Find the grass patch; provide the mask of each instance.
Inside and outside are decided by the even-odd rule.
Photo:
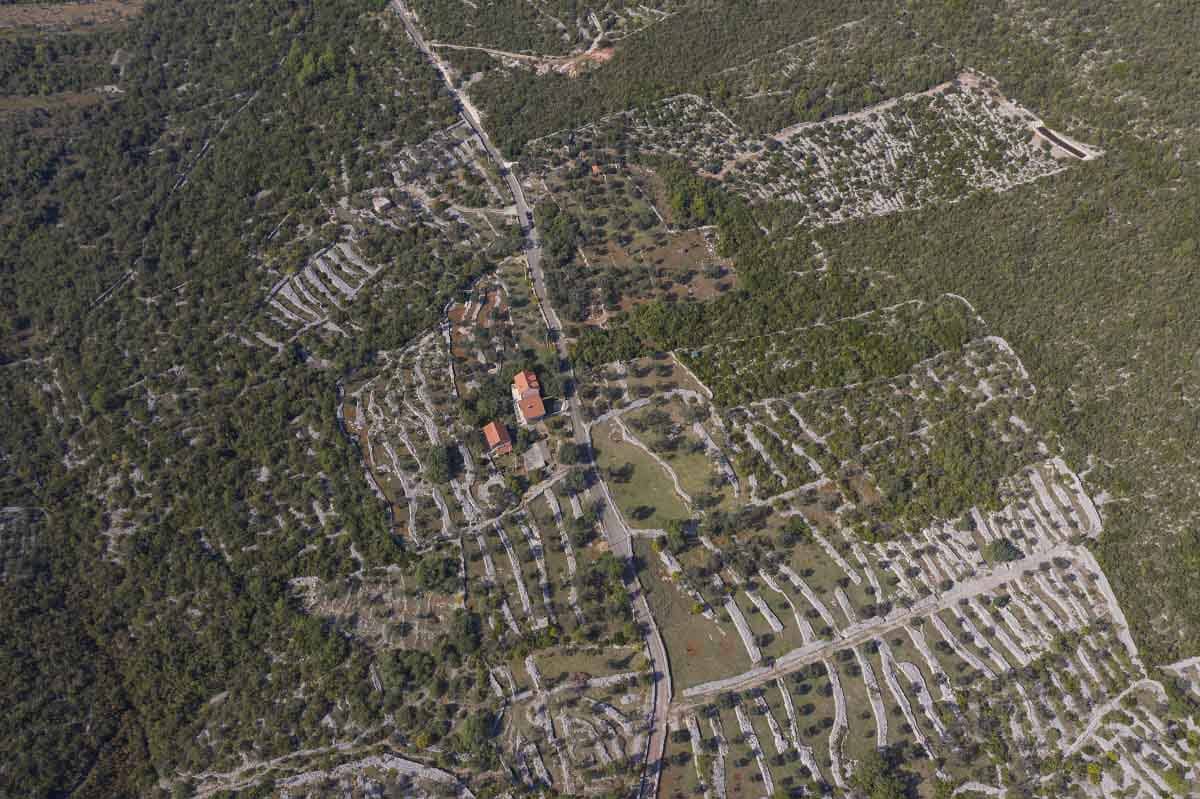
[[[672,678],[677,695],[687,687],[745,671],[752,666],[735,631],[730,627],[724,630],[700,615],[692,613],[692,601],[668,581],[665,569],[647,541],[636,541],[635,554],[648,564],[641,574],[642,584],[671,657]]]
[[[536,561],[533,556],[532,549],[521,528],[515,523],[506,519],[503,524],[510,541],[513,545],[530,599],[534,618],[543,614],[553,620],[553,614],[551,609],[545,606],[541,586],[541,575]]]
[[[586,674],[592,677],[635,671],[644,665],[644,659],[635,647],[615,648],[607,647],[590,649],[559,649],[550,654],[537,654],[538,666],[546,681],[556,681],[572,674]]]
[[[503,262],[498,273],[508,291],[507,299],[513,332],[518,349],[536,351],[547,344],[545,323],[538,309],[538,305],[526,276],[526,268],[524,260],[519,258],[512,258]]]
[[[726,786],[727,796],[731,799],[758,799],[763,792],[760,772],[753,753],[747,744],[742,743],[742,736],[735,712],[722,706],[720,712],[722,726],[728,743],[729,754],[726,759]]]
[[[843,661],[833,658],[830,662],[835,663],[846,700],[847,710],[847,718],[849,729],[843,741],[843,756],[858,761],[876,749],[876,724],[866,685],[854,659]]]
[[[667,765],[660,778],[660,794],[667,799],[690,799],[699,795],[696,765],[693,759],[691,742],[676,743],[669,735],[666,751],[666,761]]]
[[[0,29],[67,30],[83,29],[93,31],[98,27],[115,25],[141,13],[144,0],[92,0],[88,2],[49,2],[8,5],[0,6]]]
[[[672,450],[660,445],[660,436],[650,431],[639,434],[642,440],[670,464],[678,477],[681,487],[694,499],[708,493],[720,497],[719,508],[728,509],[733,505],[733,491],[714,461],[705,450],[703,441],[692,429],[692,419],[688,411],[688,406],[681,398],[675,397],[661,405],[655,404],[650,407],[636,411],[625,417],[627,424],[636,422],[656,411],[667,413],[678,430],[677,442]]]
[[[830,683],[826,674],[814,678],[806,672],[798,679],[795,673],[785,678],[786,686],[791,695],[797,716],[797,725],[802,741],[812,748],[819,765],[823,768],[827,779],[831,777],[828,771],[829,747],[829,735],[834,723],[836,709],[832,694],[828,694]]]
[[[737,587],[730,585],[731,590],[735,604],[740,608],[756,641],[763,635],[770,635],[773,643],[775,636],[770,625],[745,593],[744,587]]]
[[[773,611],[783,625],[783,633],[774,634],[774,639],[769,647],[763,650],[765,654],[777,657],[803,645],[804,641],[791,608],[782,596],[769,588],[765,583],[758,582],[758,591],[760,596]],[[807,603],[797,604],[795,609],[802,614],[807,608]],[[784,589],[784,584],[777,579],[776,584]]]
[[[673,484],[666,472],[643,450],[619,438],[620,432],[616,431],[618,438],[614,439],[615,426],[610,422],[606,422],[593,429],[593,439],[598,466],[607,472],[611,470],[621,471],[633,466],[628,479],[609,481],[613,496],[630,526],[645,529],[662,528],[669,519],[687,519],[690,514],[674,491]]]

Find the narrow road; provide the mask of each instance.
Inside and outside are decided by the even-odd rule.
[[[391,7],[400,18],[413,42],[435,67],[458,102],[463,117],[504,179],[512,195],[525,241],[525,254],[535,294],[558,354],[560,371],[570,383],[571,389],[565,392],[575,440],[587,452],[591,451],[590,431],[585,423],[575,388],[576,383],[560,321],[550,301],[545,281],[539,232],[533,222],[533,215],[513,164],[506,161],[488,136],[479,113],[467,94],[458,89],[447,66],[425,40],[413,16],[402,0],[392,0]],[[667,735],[667,713],[672,693],[670,670],[665,646],[649,605],[636,575],[631,575],[626,582],[632,598],[635,622],[646,632],[646,642],[656,680],[654,684],[648,741],[639,791],[640,799],[653,799],[657,794]],[[612,553],[629,562],[633,555],[631,535],[598,469],[594,471],[594,483],[589,490],[592,503],[602,506],[601,523]]]

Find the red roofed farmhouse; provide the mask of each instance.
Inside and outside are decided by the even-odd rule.
[[[506,428],[494,421],[489,423],[482,429],[490,452],[495,455],[502,455],[511,452],[512,448],[512,444]]]
[[[514,390],[524,396],[526,392],[532,391],[537,392],[540,396],[540,384],[535,373],[531,371],[526,370],[517,373],[514,377],[513,382]]]
[[[512,388],[512,395],[518,419],[522,424],[527,425],[537,421],[545,416],[545,408],[541,397],[540,384],[535,373],[528,371],[523,371],[514,376]]]
[[[537,394],[518,400],[516,404],[517,414],[523,424],[530,424],[539,420],[546,415],[543,401]]]

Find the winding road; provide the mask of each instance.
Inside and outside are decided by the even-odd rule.
[[[432,63],[457,101],[463,117],[504,179],[512,195],[525,241],[524,250],[535,294],[559,358],[559,368],[571,386],[575,385],[574,372],[570,363],[568,345],[562,333],[562,326],[546,289],[539,232],[533,222],[533,214],[513,164],[504,159],[488,135],[479,112],[465,92],[459,90],[449,69],[423,37],[415,17],[401,0],[392,0],[391,8],[399,16],[415,45]],[[652,799],[657,796],[667,736],[667,712],[672,696],[670,669],[666,649],[641,585],[632,569],[627,569],[626,586],[632,598],[635,622],[646,632],[646,643],[655,677],[649,726],[650,730],[639,790],[640,799]],[[595,469],[593,484],[589,489],[591,502],[602,507],[602,526],[612,552],[629,563],[633,555],[631,535],[599,471]],[[577,395],[573,389],[565,392],[575,440],[587,452],[591,451],[590,431],[584,420]]]

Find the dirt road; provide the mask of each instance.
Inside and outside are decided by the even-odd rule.
[[[885,617],[877,617],[846,627],[832,639],[814,641],[784,654],[771,667],[761,666],[736,675],[691,687],[684,691],[685,699],[671,708],[672,713],[678,715],[712,701],[713,696],[730,691],[742,691],[772,682],[816,662],[830,658],[839,650],[854,647],[880,637],[917,619],[956,605],[960,599],[990,592],[1030,572],[1036,573],[1042,564],[1052,562],[1055,558],[1064,557],[1076,560],[1089,567],[1095,562],[1086,548],[1068,544],[1060,544],[980,577],[957,584],[951,590],[927,597],[907,609],[898,610]],[[1114,618],[1118,626],[1124,626],[1123,619]],[[1107,596],[1110,614],[1114,604]]]

